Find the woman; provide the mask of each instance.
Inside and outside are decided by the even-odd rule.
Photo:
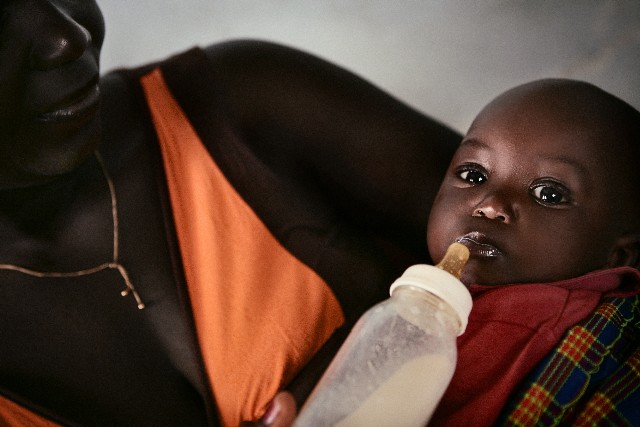
[[[234,42],[196,49],[158,63],[99,76],[99,54],[104,35],[104,21],[95,1],[17,0],[3,3],[0,36],[0,318],[0,418],[8,422],[131,425],[231,425],[260,418],[277,390],[290,389],[299,401],[304,398],[354,320],[369,306],[385,296],[387,284],[409,263],[427,257],[424,241],[425,221],[439,183],[460,135],[416,112],[357,77],[319,59],[290,49],[259,42]],[[278,405],[264,419],[273,421]]]

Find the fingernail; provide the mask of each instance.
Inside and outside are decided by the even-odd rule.
[[[263,425],[268,426],[274,423],[279,414],[281,408],[279,404],[274,400],[270,404],[262,418],[261,421]]]

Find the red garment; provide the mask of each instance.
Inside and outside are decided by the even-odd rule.
[[[640,292],[640,271],[627,267],[596,271],[580,277],[554,283],[506,285],[497,287],[471,286],[474,304],[466,331],[458,340],[459,353],[456,372],[430,424],[452,426],[491,426],[513,390],[562,337],[566,330],[584,318],[593,310],[604,295],[628,296]]]

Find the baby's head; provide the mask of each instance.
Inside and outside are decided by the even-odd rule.
[[[461,278],[465,283],[496,284],[548,282],[574,277],[607,266],[630,265],[639,268],[640,247],[640,113],[619,99],[587,83],[568,80],[542,80],[519,86],[504,93],[487,105],[475,119],[453,158],[433,206],[428,225],[428,247],[434,261],[441,259],[450,243],[459,240],[471,249],[471,257]]]

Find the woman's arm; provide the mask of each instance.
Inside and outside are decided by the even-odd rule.
[[[235,41],[211,46],[205,50],[223,87],[227,92],[228,107],[235,122],[254,151],[275,171],[327,195],[342,215],[363,226],[378,230],[389,237],[413,246],[424,246],[424,233],[428,213],[450,159],[461,138],[459,134],[404,104],[356,75],[312,55],[287,47],[259,41]]]

